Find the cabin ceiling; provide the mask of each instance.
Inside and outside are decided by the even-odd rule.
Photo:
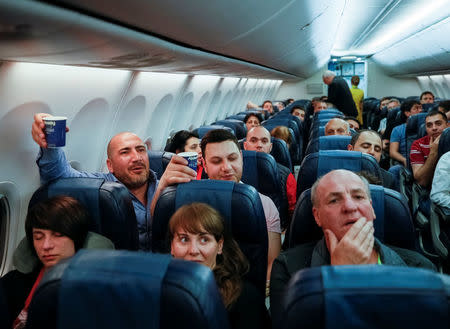
[[[38,1],[0,1],[0,59],[46,63],[143,70],[162,72],[207,74],[291,80],[310,77],[328,62],[331,55],[338,56],[348,55],[369,56],[389,73],[396,75],[418,74],[446,70],[450,70],[450,7],[447,0],[369,0],[294,0],[288,1],[270,0],[184,1],[174,0],[73,0],[40,2]],[[425,17],[413,16],[423,12],[426,3],[434,12]],[[399,24],[406,29],[396,31]]]

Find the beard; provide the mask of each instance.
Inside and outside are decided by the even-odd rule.
[[[126,173],[114,173],[115,177],[123,184],[129,189],[135,189],[141,187],[146,184],[149,179],[150,174],[148,168],[141,173],[142,174],[136,175],[138,174],[130,175]]]

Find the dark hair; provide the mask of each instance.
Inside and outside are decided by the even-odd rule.
[[[244,123],[247,123],[248,119],[253,116],[256,117],[259,121],[260,124],[263,120],[262,116],[258,113],[250,113],[246,114],[246,115],[244,119]]]
[[[206,159],[206,154],[205,150],[208,143],[219,143],[227,141],[231,141],[235,143],[238,149],[240,150],[240,146],[238,141],[234,134],[224,129],[216,129],[208,132],[204,135],[201,141],[201,147],[203,159]]]
[[[448,122],[448,120],[445,114],[437,110],[433,110],[427,113],[426,118],[437,115],[443,116],[441,117],[446,121],[444,122]]]
[[[33,228],[45,229],[57,232],[71,239],[74,243],[76,251],[82,247],[88,233],[89,221],[89,215],[81,203],[77,200],[68,196],[56,196],[40,202],[31,207],[28,211],[25,223],[25,228],[26,236],[30,246],[33,246]]]
[[[342,119],[345,121],[352,120],[357,122],[360,127],[361,125],[361,124],[357,118],[352,116],[346,116]]]
[[[434,100],[434,94],[430,91],[426,91],[422,92],[420,96],[420,101],[424,95],[430,94],[433,98]]]
[[[370,133],[374,134],[380,138],[381,141],[381,137],[378,132],[375,131],[370,129],[364,129],[357,131],[352,137],[350,143],[350,145],[355,146],[356,143],[361,135],[362,134],[368,132],[366,133]]]
[[[357,86],[358,86],[358,85],[360,81],[360,80],[359,76],[355,75],[353,76],[352,76],[351,80],[351,84]]]
[[[263,107],[265,103],[270,103],[272,106],[273,104],[271,100],[265,100],[262,104],[261,108],[262,107]]]
[[[165,149],[169,152],[176,153],[183,152],[185,151],[185,147],[188,139],[193,138],[191,137],[199,138],[198,134],[185,130],[180,130],[173,136],[167,148]]]
[[[288,99],[284,101],[284,102],[286,106],[292,103],[293,101],[294,103],[294,99],[292,98],[288,98]]]
[[[450,111],[450,100],[446,100],[439,102],[438,107],[439,107],[443,108],[445,113],[448,113],[446,112]]]
[[[210,234],[212,234],[217,242],[223,239],[222,255],[217,255],[216,261],[216,265],[213,271],[216,281],[218,287],[225,305],[227,309],[235,302],[241,293],[242,289],[242,277],[249,271],[249,265],[247,260],[236,242],[224,228],[224,221],[219,212],[207,204],[201,203],[192,203],[181,207],[173,214],[169,222],[169,236],[171,243],[177,230],[179,227],[192,234],[197,234],[205,231]]]
[[[297,105],[293,107],[290,112],[291,114],[297,109],[304,111],[306,113],[305,109],[303,109],[305,108],[299,105]]]

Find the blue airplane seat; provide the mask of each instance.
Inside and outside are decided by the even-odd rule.
[[[422,104],[422,112],[431,112],[429,111],[436,109],[436,111],[438,107],[438,103],[424,103],[426,104]]]
[[[153,170],[156,174],[158,179],[160,179],[164,172],[171,159],[174,154],[174,153],[163,151],[155,151],[149,150],[151,151],[147,151],[149,160],[149,165],[151,170]]]
[[[412,143],[416,140],[424,136],[422,130],[421,132],[421,127],[425,122],[425,118],[428,113],[419,113],[410,117],[409,118],[406,125],[406,137],[407,159],[408,167],[410,167],[409,163],[410,161],[409,156]],[[426,135],[426,130],[425,133]]]
[[[346,169],[355,172],[365,171],[378,178],[382,181],[382,176],[380,167],[373,156],[355,151],[333,150],[326,150],[309,154],[305,157],[300,167],[297,183],[297,198],[305,190],[311,187],[317,179],[330,171],[337,169]]]
[[[343,113],[337,109],[333,108],[327,108],[329,109],[322,110],[313,114],[314,119],[315,118],[319,117],[319,118],[325,115],[331,115],[329,114],[336,115],[343,115]]]
[[[170,249],[168,238],[168,224],[171,217],[180,206],[196,202],[202,202],[210,205],[220,212],[225,221],[225,228],[230,231],[233,237],[237,242],[250,264],[250,270],[247,277],[261,292],[265,292],[267,266],[268,240],[267,227],[263,207],[258,193],[255,188],[249,185],[226,181],[210,180],[198,180],[176,186],[169,187],[162,192],[155,207],[152,229],[152,252],[169,253]]]
[[[325,126],[321,126],[323,127],[319,127],[315,129],[313,129],[311,130],[309,140],[323,136],[325,136]]]
[[[450,151],[450,128],[446,128],[442,133],[440,137],[438,148],[438,159],[444,154],[449,151]]]
[[[224,120],[219,120],[212,124],[215,125],[222,125],[230,128],[233,129],[235,136],[239,139],[241,139],[246,137],[247,129],[244,122],[242,120],[226,119]]]
[[[377,185],[370,185],[372,203],[376,216],[374,223],[375,232],[374,234],[381,242],[406,249],[415,250],[415,230],[411,215],[407,204],[401,194],[393,190]],[[286,245],[289,249],[303,243],[320,240],[323,236],[322,230],[316,223],[312,211],[311,192],[309,188],[303,192],[298,200],[293,216],[289,232],[286,236],[287,241]]]
[[[30,304],[27,328],[34,329],[40,328],[53,329],[59,328],[70,329],[82,328],[86,329],[103,328],[115,329],[132,328],[181,328],[187,325],[191,328],[229,328],[227,312],[224,307],[212,272],[205,266],[191,262],[174,259],[170,256],[148,253],[138,253],[126,251],[96,251],[80,250],[75,256],[55,266],[44,276]]]
[[[230,119],[244,121],[246,115],[244,114],[236,114],[234,115],[229,116],[225,119]]]
[[[270,154],[275,158],[276,162],[286,167],[292,172],[293,172],[293,170],[291,158],[288,147],[285,141],[277,138],[271,137],[272,147]],[[246,138],[239,140],[239,143],[241,150],[244,150],[244,143],[246,140]]]
[[[269,121],[271,125],[280,126],[285,126],[293,130],[294,134],[298,141],[301,136],[302,136],[303,132],[303,127],[302,123],[300,119],[294,116],[290,115],[289,117],[279,117],[281,118],[275,117],[270,119],[262,123],[263,127],[266,123],[269,123]]]
[[[73,197],[82,203],[88,211],[91,218],[89,230],[102,235],[110,239],[114,244],[116,249],[120,249],[137,250],[139,246],[137,223],[132,201],[128,189],[122,184],[117,182],[107,181],[101,178],[78,178],[65,178],[52,181],[45,185],[40,187],[33,195],[29,203],[29,209],[38,202],[57,195],[65,195]]]
[[[432,327],[436,329],[449,328],[450,290],[450,276],[418,268],[369,265],[353,265],[351,266],[327,266],[304,269],[295,274],[288,285],[283,302],[283,309],[280,317],[282,321],[278,327],[284,329],[299,328],[300,323],[302,328],[319,329],[333,329],[337,328],[356,329],[380,328],[389,329],[405,328],[414,329]]]
[[[273,201],[279,212],[283,228],[289,220],[288,216],[288,201],[286,191],[286,186],[282,186],[279,170],[275,160],[271,155],[262,152],[250,151],[243,150],[243,163],[242,182],[255,187],[257,191],[269,197]]]
[[[321,119],[313,120],[310,128],[310,132],[313,129],[320,127],[324,127],[332,118],[319,118]]]
[[[334,135],[330,136],[321,136],[310,141],[306,149],[305,155],[318,152],[320,150],[347,150],[347,148],[350,143],[352,136]]]
[[[298,143],[297,139],[292,129],[289,128],[289,130],[291,138],[291,144],[289,148],[288,148],[293,165],[300,164],[302,157],[303,143],[303,139],[304,138],[300,137],[301,143]],[[269,120],[264,122],[263,126],[270,132],[279,125],[274,122],[274,121]]]
[[[344,116],[340,111],[336,112],[335,111],[329,112],[327,111],[329,110],[324,110],[314,114],[313,119],[313,121],[321,120],[326,119],[339,118],[343,118]]]
[[[284,166],[288,168],[293,172],[293,170],[291,158],[288,147],[285,141],[277,138],[271,137],[272,143],[272,149],[270,154],[274,157],[277,162]]]
[[[222,129],[227,130],[232,133],[234,134],[234,130],[229,127],[228,127],[221,125],[205,125],[207,126],[202,126],[193,130],[193,132],[198,134],[200,139],[204,138],[203,137],[208,131],[218,129]]]

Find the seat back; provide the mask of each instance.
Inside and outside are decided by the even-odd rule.
[[[275,159],[269,154],[253,151],[246,151],[242,151],[243,157],[243,170],[241,179],[243,183],[250,185],[256,188],[256,190],[272,199],[280,214],[280,219],[285,223],[288,219],[288,202],[286,193],[282,193],[285,188],[281,182],[281,177]]]
[[[116,249],[120,249],[137,250],[139,245],[138,238],[137,223],[135,214],[129,191],[123,184],[117,182],[107,181],[101,178],[81,178],[65,178],[52,181],[38,189],[33,195],[29,204],[29,209],[36,203],[54,196],[61,195],[71,196],[81,202],[88,211],[91,219],[89,226],[89,230],[102,235],[110,239],[114,244]]]
[[[419,113],[410,117],[409,118],[406,124],[405,134],[406,138],[406,143],[407,157],[408,167],[410,167],[409,163],[410,161],[409,156],[411,148],[411,146],[415,140],[419,139],[419,138],[423,137],[421,129],[421,127],[425,122],[425,120],[427,113]]]
[[[244,114],[237,114],[229,116],[225,119],[232,119],[237,120],[244,121],[246,115]]]
[[[153,170],[156,174],[158,179],[160,179],[164,172],[171,159],[174,154],[174,153],[163,151],[153,151],[149,150],[148,152],[147,150],[149,161],[149,165],[151,170]]]
[[[284,300],[282,313],[280,318],[284,320],[279,327],[285,329],[298,328],[300,322],[303,328],[325,329],[344,328],[383,328],[387,329],[406,328],[412,329],[432,327],[441,329],[448,328],[449,323],[450,291],[450,281],[449,276],[417,268],[368,265],[354,265],[352,266],[329,266],[306,269],[297,272],[290,282]]]
[[[205,134],[211,130],[222,129],[227,130],[232,133],[234,134],[234,130],[232,128],[221,125],[205,125],[207,126],[202,126],[198,128],[193,130],[194,133],[198,134],[198,135],[201,140]]]
[[[198,180],[165,189],[160,196],[155,208],[152,229],[152,248],[153,252],[169,253],[170,249],[168,238],[168,224],[171,217],[179,207],[195,202],[202,202],[208,204],[220,212],[225,221],[225,228],[231,232],[232,236],[237,242],[250,264],[250,270],[246,277],[264,293],[267,267],[268,240],[267,227],[263,207],[258,193],[253,186],[226,181],[208,180]]]
[[[306,149],[305,155],[318,152],[320,150],[347,150],[347,148],[350,143],[352,136],[334,135],[331,136],[321,136],[310,141]]]
[[[401,194],[393,190],[377,185],[370,185],[372,204],[376,217],[374,221],[375,235],[381,242],[407,249],[415,250],[415,233],[413,221],[407,204]],[[302,193],[297,203],[292,220],[289,233],[287,237],[287,246],[291,248],[303,243],[319,240],[324,236],[322,230],[316,223],[312,211],[311,193],[309,189]]]
[[[271,137],[272,145],[272,149],[270,153],[275,159],[277,162],[284,166],[288,168],[293,172],[293,170],[291,158],[288,147],[284,140],[283,140]]]
[[[289,151],[291,159],[293,163],[293,165],[298,164],[301,162],[303,144],[299,144],[292,129],[289,129],[290,134],[292,142],[289,148]],[[263,126],[270,132],[271,131],[278,126],[279,126],[275,121],[269,120],[264,122]],[[302,142],[300,143],[303,143],[303,139],[301,138]]]
[[[226,120],[219,120],[212,124],[215,125],[222,125],[231,128],[238,139],[242,139],[242,138],[246,137],[247,130],[245,124],[242,120],[228,119],[224,119]]]
[[[311,187],[318,178],[332,170],[339,169],[346,169],[355,172],[365,171],[378,178],[382,181],[382,176],[380,167],[373,156],[355,151],[333,150],[326,150],[309,154],[305,157],[301,165],[298,177],[299,177],[297,184],[297,197],[305,190]]]
[[[122,251],[95,251],[81,250],[71,259],[55,266],[44,278],[36,291],[29,309],[27,328],[62,328],[69,329],[82,328],[86,329],[101,328],[117,329],[128,328],[175,328],[185,326],[188,322],[190,328],[228,328],[228,319],[213,275],[209,268],[196,263],[174,259],[168,255],[162,255],[147,253],[137,253]]]
[[[422,104],[422,111],[425,112],[430,112],[430,111],[438,108],[438,103],[424,103],[426,104]]]
[[[313,129],[311,129],[310,133],[309,140],[323,136],[325,136],[325,126],[320,126],[322,127],[317,127]]]

